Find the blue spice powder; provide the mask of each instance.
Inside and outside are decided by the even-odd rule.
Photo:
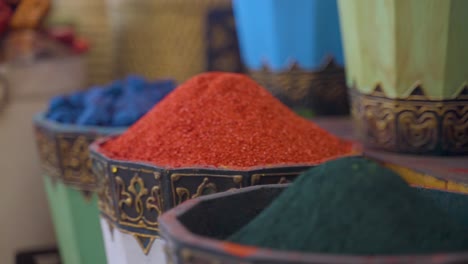
[[[55,97],[50,100],[46,117],[51,120],[61,123],[70,124],[101,126],[128,126],[132,124],[142,116],[157,103],[173,90],[176,86],[175,82],[171,80],[162,80],[150,82],[141,77],[132,75],[123,80],[115,81],[106,86],[89,88],[89,90],[76,92],[68,95],[64,95]]]
[[[409,254],[462,251],[468,250],[468,227],[458,222],[415,189],[408,186],[406,182],[395,173],[367,159],[355,157],[349,157],[332,161],[311,169],[304,173],[267,208],[258,216],[228,239],[237,243],[284,250],[338,254],[361,254],[366,255],[389,254]]]

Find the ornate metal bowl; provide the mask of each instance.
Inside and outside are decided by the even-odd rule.
[[[332,58],[328,58],[324,63],[314,70],[307,70],[300,67],[298,63],[294,63],[289,67],[280,71],[273,71],[270,66],[264,64],[259,70],[248,69],[248,73],[253,79],[266,88],[285,104],[293,108],[303,107],[312,110],[315,114],[323,116],[338,115],[349,115],[349,105],[348,90],[345,79],[345,68],[336,63]]]
[[[209,194],[256,185],[286,183],[291,181],[305,170],[318,164],[300,164],[288,166],[264,167],[249,168],[245,170],[234,170],[215,168],[179,168],[175,169],[158,167],[146,162],[135,162],[111,159],[99,151],[99,146],[109,139],[102,139],[93,143],[90,148],[94,171],[103,184],[99,197],[101,215],[112,225],[124,232],[132,234],[138,241],[143,251],[147,255],[153,241],[159,237],[159,225],[157,219],[162,213],[189,199]],[[356,144],[355,151],[348,155],[360,155],[360,147]]]
[[[442,254],[411,256],[354,256],[304,253],[272,250],[235,244],[224,241],[221,241],[249,222],[275,199],[287,185],[273,185],[255,186],[197,198],[187,201],[164,214],[159,218],[161,233],[166,242],[165,248],[167,263],[174,264],[212,264],[216,263],[231,264],[336,264],[360,264],[364,263],[373,264],[401,264],[405,263],[446,264],[457,264],[468,263],[468,252],[453,254]],[[468,195],[464,194],[447,192],[439,190],[418,188],[424,196],[432,200],[450,213],[468,223]]]
[[[103,127],[85,126],[62,124],[52,121],[46,119],[44,113],[39,113],[34,118],[34,130],[41,164],[46,174],[54,180],[59,180],[65,184],[81,191],[87,196],[97,188],[97,177],[92,173],[88,147],[92,142],[98,138],[111,135],[117,135],[124,131],[127,127]]]
[[[372,93],[366,94],[355,89],[351,89],[352,112],[355,122],[356,129],[363,143],[374,148],[395,152],[432,155],[468,155],[468,85],[461,91],[456,98],[440,100],[431,100],[420,86],[414,88],[409,96],[403,99],[389,98],[379,85]]]

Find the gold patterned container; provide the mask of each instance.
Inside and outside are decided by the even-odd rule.
[[[468,1],[452,0],[441,1],[435,0],[388,0],[384,1],[364,0],[347,1],[339,0],[346,61],[347,77],[348,86],[352,87],[352,111],[355,118],[359,134],[369,146],[387,150],[408,153],[446,155],[468,154],[468,75],[463,66],[468,57],[468,27],[464,25],[465,15],[464,10],[468,10]]]
[[[98,187],[98,180],[91,170],[91,163],[87,146],[97,138],[108,135],[120,134],[125,128],[89,127],[60,124],[46,119],[44,114],[38,114],[34,120],[36,141],[40,159],[43,168],[45,188],[47,193],[61,256],[63,262],[69,264],[94,263],[106,263],[105,252],[99,223],[96,191]]]
[[[241,171],[216,168],[181,168],[173,169],[154,166],[150,163],[119,160],[111,159],[100,152],[100,147],[108,138],[92,143],[90,151],[95,173],[103,184],[99,197],[99,207],[101,214],[102,229],[105,239],[108,263],[164,263],[163,247],[164,243],[160,238],[158,217],[164,212],[187,200],[209,194],[256,185],[286,183],[291,181],[305,170],[318,164],[300,164],[288,166],[264,167],[256,167]],[[356,145],[353,152],[348,155],[359,155],[361,149]]]
[[[183,82],[189,77],[205,71],[211,71],[215,70],[236,72],[241,70],[241,66],[230,0],[150,0],[108,0],[114,42],[118,44],[117,49],[117,57],[118,73],[122,75],[133,73],[141,74],[149,78],[163,78],[167,76],[172,76],[179,82]]]
[[[326,61],[319,67],[313,71],[303,69],[296,63],[282,71],[275,71],[264,64],[259,70],[249,69],[248,72],[253,79],[264,87],[268,87],[269,91],[287,105],[295,109],[306,108],[312,110],[315,114],[324,116],[337,115],[349,115],[348,89],[346,85],[344,68],[331,59]]]

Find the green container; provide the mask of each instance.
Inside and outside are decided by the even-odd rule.
[[[61,257],[63,264],[103,264],[107,263],[99,219],[98,201],[96,192],[99,185],[97,179],[91,171],[91,164],[88,151],[88,145],[96,139],[102,136],[120,134],[126,128],[85,127],[81,126],[60,124],[45,119],[44,114],[39,114],[34,119],[36,141],[42,166],[44,170],[44,182],[57,238]]]
[[[347,74],[347,85],[352,88],[352,111],[359,133],[368,145],[386,150],[409,153],[445,155],[468,154],[468,72],[465,68],[465,64],[468,59],[468,30],[465,11],[468,10],[468,0],[379,0],[339,0],[339,4]]]

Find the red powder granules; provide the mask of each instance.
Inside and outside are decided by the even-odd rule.
[[[107,142],[101,146],[101,151],[113,159],[150,162],[158,166],[169,167],[203,167],[244,168],[255,166],[289,165],[307,163],[316,163],[324,159],[351,153],[351,145],[330,134],[313,123],[297,115],[275,98],[267,91],[245,75],[215,72],[200,74],[182,84],[120,136]]]

